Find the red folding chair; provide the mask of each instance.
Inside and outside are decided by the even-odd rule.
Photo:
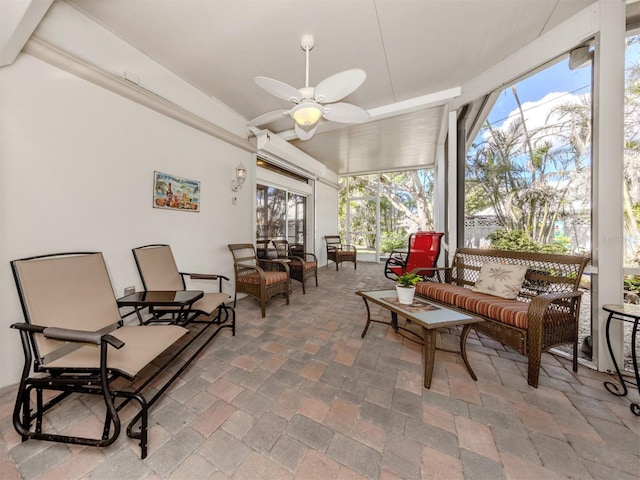
[[[444,233],[432,231],[412,233],[409,238],[407,251],[393,251],[390,256],[385,265],[385,276],[390,279],[395,280],[397,276],[407,272],[413,272],[425,277],[431,277],[435,274],[433,270],[415,271],[418,269],[430,269],[435,268],[440,252],[441,239]]]

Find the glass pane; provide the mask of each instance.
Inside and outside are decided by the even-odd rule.
[[[347,227],[347,198],[348,198],[346,186],[348,177],[340,177],[339,181],[340,189],[338,193],[338,233],[342,239],[346,239]]]
[[[256,198],[257,239],[268,239],[285,238],[286,218],[286,192],[275,188],[261,185],[257,185]]]
[[[380,248],[381,254],[389,254],[393,249],[406,248],[410,233],[418,231],[428,231],[434,229],[434,205],[433,201],[434,185],[433,169],[421,169],[416,170],[380,173],[380,221],[381,243]]]
[[[625,117],[624,160],[624,212],[625,240],[624,267],[640,268],[640,257],[639,253],[640,241],[640,34],[632,37],[627,38],[627,48],[625,54],[625,96],[624,113]]]
[[[358,248],[358,256],[361,251],[363,255],[375,253],[376,249],[376,233],[377,229],[376,214],[376,200],[352,200],[349,202],[350,216],[350,231],[348,243],[354,245]]]
[[[591,254],[591,65],[571,71],[565,59],[503,90],[469,151],[466,161],[464,245],[470,247],[488,247],[512,250],[545,251],[561,253]],[[591,336],[591,311],[590,279],[586,274],[581,281],[584,292],[581,304],[578,339],[587,346]],[[591,361],[590,350],[579,348],[580,356]],[[571,345],[557,348],[571,355]]]
[[[502,91],[492,111],[467,154],[465,201],[465,246],[532,250],[539,249],[570,253],[590,253],[591,247],[591,66],[571,71],[566,59]]]
[[[300,245],[304,248],[305,232],[305,203],[306,199],[304,196],[290,193],[288,201],[287,235],[287,240],[290,245]]]
[[[625,231],[624,268],[640,268],[640,35],[635,35],[627,38],[627,47],[625,53],[625,87],[624,110],[624,180],[623,184],[624,200],[624,225]],[[624,303],[640,304],[640,274],[624,276]],[[631,340],[632,340],[632,323],[624,323],[624,353],[623,370],[633,371]]]
[[[378,174],[371,174],[369,175],[364,175],[348,177],[348,183],[349,195],[351,198],[358,197],[378,197]]]

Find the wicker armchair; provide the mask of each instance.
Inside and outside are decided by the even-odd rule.
[[[234,308],[238,293],[244,293],[252,296],[260,301],[262,317],[265,317],[265,311],[267,299],[277,294],[284,294],[286,298],[286,303],[289,304],[290,279],[289,268],[285,262],[274,260],[258,260],[254,244],[229,244],[228,247],[234,257],[235,283]]]
[[[305,285],[308,278],[315,277],[316,286],[318,286],[317,269],[318,262],[315,254],[302,251],[301,246],[295,245],[289,245],[288,240],[273,240],[279,258],[289,260],[290,277],[302,283],[303,294],[306,293]]]
[[[327,256],[327,267],[330,260],[335,262],[336,266],[336,270],[338,270],[340,264],[345,261],[349,261],[354,263],[354,269],[357,269],[357,250],[355,246],[343,244],[338,234],[333,236],[329,235],[324,237],[326,242]]]

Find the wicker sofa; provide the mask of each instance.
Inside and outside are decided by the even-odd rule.
[[[578,290],[581,275],[588,261],[587,257],[580,256],[465,248],[460,248],[455,252],[451,267],[434,269],[437,274],[416,285],[416,295],[438,304],[476,316],[485,321],[464,326],[461,336],[461,344],[463,348],[471,328],[512,348],[528,358],[528,384],[537,388],[542,352],[562,344],[573,344],[573,370],[577,372],[578,321],[582,292]],[[471,290],[479,279],[481,267],[485,264],[520,265],[526,267],[526,274],[513,300]]]

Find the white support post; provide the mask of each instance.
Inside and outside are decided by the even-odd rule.
[[[592,286],[592,331],[594,343],[594,358],[600,371],[613,370],[613,365],[606,344],[605,332],[606,316],[601,307],[604,303],[619,304],[623,302],[623,192],[623,134],[624,76],[625,1],[599,1],[599,14],[600,26],[595,53],[594,72],[593,127],[594,144],[593,153],[593,254],[592,263],[597,269]],[[623,345],[622,322],[613,322],[610,331],[612,347],[618,363],[622,361]]]
[[[448,236],[449,260],[451,260],[457,246],[457,219],[458,215],[457,194],[457,111],[450,111],[448,118],[448,150],[447,154],[448,158],[447,193],[447,204]]]

